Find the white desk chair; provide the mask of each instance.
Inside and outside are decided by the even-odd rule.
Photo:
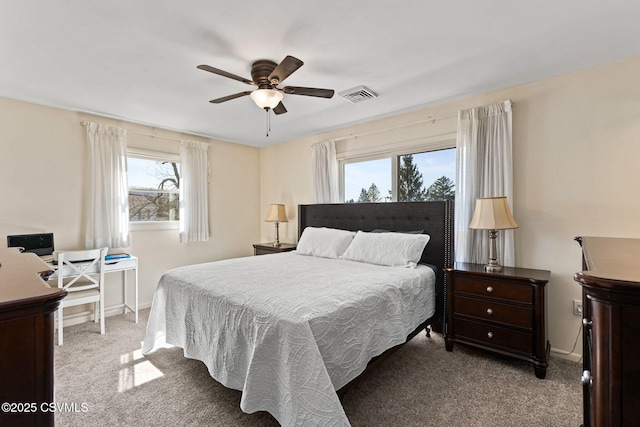
[[[58,269],[67,268],[74,273],[66,275],[58,274],[58,288],[64,288],[69,294],[61,301],[58,311],[58,345],[63,345],[63,308],[94,302],[94,320],[97,324],[99,318],[101,334],[105,334],[104,307],[104,263],[108,248],[100,249],[56,252],[53,256],[57,258]]]

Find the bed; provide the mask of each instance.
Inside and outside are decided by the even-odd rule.
[[[282,425],[350,425],[337,396],[375,360],[408,340],[429,324],[437,331],[443,328],[445,287],[443,268],[452,264],[452,202],[415,202],[411,203],[300,205],[298,209],[299,247],[297,251],[263,256],[227,260],[172,269],[163,275],[155,294],[143,347],[145,355],[166,343],[183,348],[185,357],[203,361],[212,377],[227,387],[242,391],[241,408],[244,412],[268,411]],[[421,240],[427,234],[428,242],[415,269],[353,261],[359,257],[355,242]],[[314,256],[308,253],[311,231],[322,238],[330,232],[343,238],[346,229],[352,232],[353,243],[347,243],[341,257]],[[423,235],[409,237],[409,232]],[[350,254],[356,258],[340,259]]]

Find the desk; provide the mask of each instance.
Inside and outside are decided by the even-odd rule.
[[[115,259],[105,261],[105,274],[117,272],[123,272],[124,296],[124,300],[123,304],[105,307],[105,311],[110,309],[119,308],[123,308],[128,309],[135,314],[135,323],[138,323],[138,258],[134,256],[127,258]],[[127,276],[126,272],[133,269],[135,279],[134,283],[135,293],[133,308],[127,301]],[[54,272],[49,278],[50,281],[58,278],[58,266],[51,263],[47,263]],[[71,267],[65,266],[62,271],[63,277],[72,275]],[[91,271],[95,269],[97,272],[97,265]]]

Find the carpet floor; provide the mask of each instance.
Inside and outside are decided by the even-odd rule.
[[[343,398],[343,406],[352,426],[580,426],[582,418],[582,389],[580,383],[581,365],[552,356],[545,380],[536,379],[531,364],[457,344],[452,352],[445,351],[443,337],[434,333],[429,339],[422,333],[356,381]],[[140,311],[140,323],[134,324],[132,313],[106,318],[106,335],[100,335],[98,324],[86,323],[65,328],[64,346],[55,347],[55,400],[76,409],[56,414],[56,426],[279,426],[268,413],[244,414],[240,408],[241,392],[225,388],[210,377],[203,363],[185,358],[180,348],[160,349],[144,357],[140,350],[149,313],[149,309]]]

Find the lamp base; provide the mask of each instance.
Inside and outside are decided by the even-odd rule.
[[[503,268],[501,265],[497,264],[494,265],[490,263],[484,266],[485,272],[493,273],[502,272]]]
[[[496,240],[497,238],[497,230],[489,230],[490,248],[488,264],[485,265],[485,272],[502,272],[502,266],[498,263],[497,258]]]
[[[280,247],[279,234],[279,223],[277,220],[275,223],[275,240],[273,244],[273,247]]]

